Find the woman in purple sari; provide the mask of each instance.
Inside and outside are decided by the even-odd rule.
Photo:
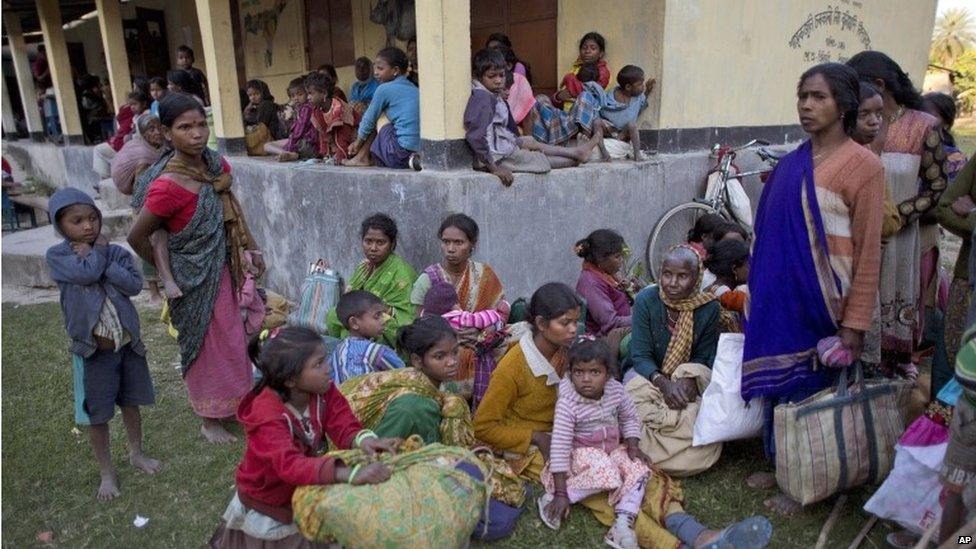
[[[799,80],[797,107],[801,123],[811,138],[781,160],[763,190],[756,217],[756,234],[749,279],[751,299],[745,330],[742,385],[742,396],[746,401],[762,396],[765,411],[764,448],[771,459],[776,453],[772,421],[775,405],[802,400],[831,385],[835,372],[817,363],[817,343],[834,335],[855,361],[860,357],[865,333],[870,327],[877,298],[880,263],[880,237],[884,191],[884,175],[880,159],[848,137],[856,124],[859,85],[856,73],[844,65],[829,63],[810,68]],[[766,501],[766,506],[787,515],[800,510],[800,505],[782,494]],[[749,486],[770,488],[776,485],[772,473],[756,473],[746,480]]]

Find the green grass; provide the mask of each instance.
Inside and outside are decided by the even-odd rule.
[[[113,454],[119,470],[123,496],[111,502],[99,503],[94,498],[98,477],[85,434],[73,434],[71,369],[57,303],[27,306],[3,305],[2,344],[2,451],[3,547],[35,546],[39,532],[52,531],[58,547],[200,547],[209,539],[233,491],[233,472],[244,444],[216,447],[204,444],[186,398],[181,378],[176,370],[177,348],[156,319],[156,311],[142,310],[142,322],[157,393],[157,406],[143,410],[146,452],[165,461],[163,472],[151,478],[128,467],[121,419],[112,422]],[[687,510],[709,525],[722,526],[747,515],[763,513],[762,500],[772,494],[746,489],[742,479],[764,464],[758,440],[727,445],[721,461],[709,471],[684,482]],[[531,501],[512,537],[492,545],[498,547],[600,547],[605,530],[585,509],[577,506],[560,532],[554,533],[542,524]],[[812,547],[833,504],[833,500],[809,507],[802,515],[789,519],[772,517],[775,531],[772,547]],[[861,509],[870,492],[864,489],[852,491],[841,518],[827,542],[827,547],[846,547],[868,517]],[[885,526],[875,527],[870,538],[881,547]],[[147,526],[139,530],[131,524],[137,514],[150,518]]]

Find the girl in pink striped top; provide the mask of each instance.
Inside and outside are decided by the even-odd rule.
[[[604,341],[591,339],[583,336],[571,348],[569,353],[570,373],[560,382],[554,418],[549,460],[541,476],[547,493],[538,500],[541,518],[550,528],[558,529],[562,520],[568,516],[571,504],[601,492],[610,492],[609,500],[616,512],[616,520],[604,540],[613,547],[637,547],[633,525],[643,499],[647,480],[650,474],[650,459],[638,447],[641,430],[641,422],[633,402],[621,383],[610,376],[611,357],[609,348]]]

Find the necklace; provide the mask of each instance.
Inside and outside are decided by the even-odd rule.
[[[891,115],[888,119],[888,124],[890,125],[896,122],[903,114],[905,110],[903,106],[899,106],[896,112]]]
[[[840,146],[835,146],[827,150],[821,151],[819,154],[813,155],[812,159],[815,164],[819,159],[828,155],[838,148]]]

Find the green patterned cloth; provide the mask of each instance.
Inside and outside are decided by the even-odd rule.
[[[419,437],[410,437],[397,455],[382,454],[380,460],[392,468],[391,478],[382,484],[356,486],[345,484],[299,487],[295,492],[292,501],[295,523],[306,538],[318,542],[335,541],[346,547],[396,548],[403,547],[464,547],[479,520],[487,499],[485,484],[455,466],[463,462],[474,464],[479,468],[483,477],[488,475],[470,450],[434,444],[423,446]],[[365,454],[360,450],[346,450],[329,453],[350,465],[365,462]]]

